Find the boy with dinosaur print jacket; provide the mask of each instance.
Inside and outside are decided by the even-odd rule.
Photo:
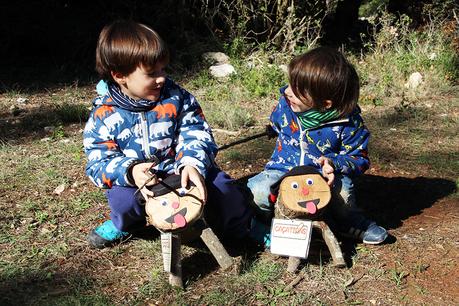
[[[229,176],[215,166],[214,160],[217,150],[210,128],[195,97],[166,77],[164,69],[170,57],[164,43],[156,32],[144,25],[129,21],[117,21],[105,27],[100,34],[96,54],[96,69],[103,80],[97,87],[99,96],[93,102],[94,107],[87,122],[84,132],[84,146],[88,161],[85,172],[96,186],[105,189],[111,211],[110,215],[111,219],[96,227],[88,236],[88,241],[93,247],[102,248],[128,237],[133,230],[143,227],[146,223],[145,207],[138,202],[136,195],[138,188],[144,197],[155,196],[146,187],[157,183],[159,177],[174,173],[181,175],[182,187],[186,187],[190,181],[199,189],[203,202],[209,202],[205,207],[205,211],[211,211],[216,220],[208,222],[218,233],[238,238],[246,235],[251,212],[245,203],[242,193]],[[154,169],[155,175],[152,180],[150,168]]]
[[[259,207],[261,214],[270,218],[274,209],[275,200],[271,198],[270,187],[285,175],[291,169],[298,166],[310,166],[320,171],[330,185],[333,196],[329,208],[335,224],[334,229],[344,236],[350,237],[368,244],[382,244],[389,235],[385,229],[366,217],[357,205],[354,184],[354,179],[366,171],[370,163],[367,150],[370,133],[363,122],[358,104],[359,90],[359,78],[352,64],[337,50],[325,47],[318,47],[296,57],[290,63],[288,67],[289,84],[280,90],[281,96],[270,117],[272,127],[278,135],[276,146],[269,161],[262,172],[249,179],[247,186],[251,190],[255,204]],[[251,233],[252,237],[268,246],[270,242],[269,227],[254,219]]]

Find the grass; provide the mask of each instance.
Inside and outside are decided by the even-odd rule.
[[[451,82],[457,81],[451,70],[455,57],[444,39],[437,30],[425,33],[405,33],[400,23],[397,41],[384,46],[382,37],[362,55],[353,58],[362,76],[362,106],[364,118],[373,134],[371,145],[372,168],[368,176],[381,179],[371,186],[369,199],[375,200],[378,192],[384,194],[384,201],[378,202],[385,210],[371,212],[383,220],[397,219],[399,226],[390,229],[398,240],[392,244],[376,247],[343,243],[349,262],[349,268],[338,270],[331,267],[329,256],[324,249],[312,250],[308,261],[302,262],[299,273],[305,277],[291,290],[285,289],[297,276],[286,272],[287,260],[257,249],[233,246],[242,256],[242,271],[236,274],[219,270],[213,258],[207,252],[188,246],[182,248],[186,288],[181,290],[170,287],[162,267],[159,239],[154,238],[138,240],[101,251],[88,248],[85,237],[91,229],[109,216],[104,193],[93,186],[84,175],[85,156],[82,150],[81,133],[94,88],[72,86],[39,93],[12,91],[0,95],[1,119],[0,159],[3,163],[0,176],[0,304],[77,305],[148,304],[195,305],[265,305],[406,304],[410,297],[417,304],[457,303],[454,296],[438,296],[435,285],[441,279],[431,271],[445,272],[449,276],[455,269],[454,237],[458,227],[453,210],[442,210],[457,204],[457,193],[449,187],[458,184],[459,163],[457,157],[458,138],[457,89]],[[278,88],[286,82],[286,76],[278,66],[286,57],[259,53],[247,59],[251,66],[239,59],[232,59],[238,74],[225,80],[213,80],[204,68],[191,78],[179,80],[200,102],[211,126],[241,132],[232,138],[224,133],[215,133],[218,144],[224,144],[263,129],[269,114],[278,97]],[[224,170],[238,178],[254,174],[262,169],[274,148],[274,141],[261,138],[220,152],[217,160]],[[426,75],[423,85],[413,93],[403,86],[409,73],[415,69]],[[18,117],[6,112],[20,96],[30,100]],[[419,192],[426,200],[405,216],[397,210],[414,205],[409,199]],[[408,185],[421,184],[413,194],[397,195],[398,182]],[[440,244],[447,250],[439,260],[435,246]],[[55,188],[63,184],[65,188],[61,194],[54,194]],[[438,217],[431,226],[424,215]],[[52,125],[55,129],[50,133],[44,132],[43,127]],[[427,57],[432,51],[438,55],[433,61]],[[423,177],[429,184],[422,185],[417,177]],[[440,216],[434,214],[437,206],[442,208]],[[429,236],[420,231],[420,227],[428,229]],[[442,282],[447,283],[448,277],[441,277]],[[400,202],[398,206],[391,206],[392,202]]]
[[[446,23],[439,21],[433,21],[421,31],[417,32],[410,30],[409,25],[411,21],[406,15],[396,21],[393,16],[385,13],[374,26],[380,27],[380,31],[374,35],[374,41],[367,43],[368,54],[360,57],[351,56],[358,70],[363,86],[361,94],[361,103],[380,105],[385,97],[402,97],[411,103],[427,93],[434,94],[446,88],[458,78],[457,70],[456,68],[459,62],[459,56],[450,44],[450,38],[442,30]],[[423,83],[419,88],[408,90],[405,85],[410,75],[415,72],[420,72],[423,77]]]

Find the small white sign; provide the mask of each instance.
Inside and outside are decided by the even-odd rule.
[[[307,258],[311,239],[312,227],[312,221],[308,220],[302,220],[296,219],[292,220],[286,219],[272,219],[271,236],[271,245],[270,249],[271,253],[280,255],[297,257],[300,258]]]

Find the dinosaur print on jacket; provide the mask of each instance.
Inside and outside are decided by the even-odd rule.
[[[194,167],[205,177],[208,169],[213,163],[217,148],[209,127],[202,114],[202,110],[195,98],[188,92],[168,78],[161,92],[161,99],[151,109],[144,111],[138,111],[122,108],[116,105],[106,91],[93,101],[94,107],[84,130],[84,147],[88,160],[86,168],[86,172],[93,183],[102,188],[110,188],[114,185],[125,186],[133,186],[127,179],[127,168],[134,162],[148,161],[154,155],[161,161],[154,169],[172,173],[176,172],[185,165],[190,165]]]
[[[333,162],[337,173],[341,173],[347,175],[359,175],[368,169],[369,165],[368,153],[367,149],[370,133],[363,123],[358,106],[350,115],[333,121],[327,122],[317,127],[303,130],[299,122],[298,116],[291,108],[283,95],[287,86],[280,89],[281,96],[276,106],[270,116],[270,120],[274,129],[278,134],[276,145],[270,160],[264,168],[268,170],[272,169],[286,172],[293,167],[298,166],[312,166],[320,171],[321,167],[318,161],[321,156],[329,157]]]

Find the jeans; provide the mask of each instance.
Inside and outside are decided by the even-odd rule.
[[[240,188],[229,175],[217,168],[209,169],[205,182],[208,196],[208,200],[204,208],[204,215],[209,224],[216,233],[228,238],[242,238],[248,234],[249,225],[252,215],[252,209],[248,205],[243,193]],[[134,194],[137,189],[130,187],[113,186],[112,188],[106,191],[106,194],[111,211],[110,216],[115,226],[118,230],[128,232],[146,225],[146,217],[145,206],[139,203]]]
[[[331,189],[332,194],[332,198],[329,204],[329,211],[331,215],[336,222],[337,226],[340,231],[347,231],[348,227],[353,227],[366,229],[370,221],[366,219],[361,210],[357,207],[355,197],[355,191],[353,181],[350,177],[339,174],[335,174],[335,178],[334,183]],[[254,202],[262,212],[271,212],[275,209],[268,199],[270,192],[270,186],[279,180],[285,173],[278,170],[265,170],[248,180],[247,186],[252,193]]]

